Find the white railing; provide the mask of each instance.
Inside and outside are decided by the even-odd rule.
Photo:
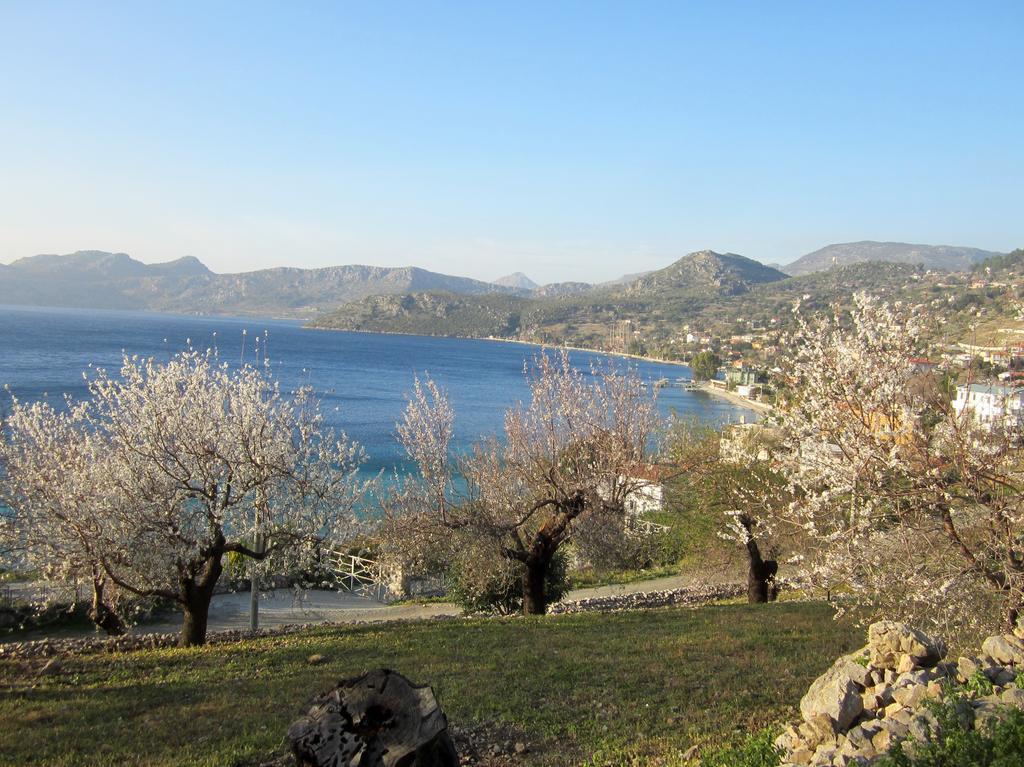
[[[367,558],[349,554],[335,549],[327,549],[325,553],[324,562],[333,574],[339,589],[383,602],[388,601],[390,594],[388,584],[383,569],[378,562]]]
[[[669,531],[670,527],[665,525],[637,517],[627,517],[626,528],[626,533],[635,536],[650,536]]]

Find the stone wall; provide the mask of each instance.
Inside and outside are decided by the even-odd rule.
[[[550,614],[564,614],[591,611],[610,612],[622,610],[647,609],[671,606],[703,605],[715,601],[746,595],[746,586],[742,584],[718,584],[657,591],[619,594],[560,603],[551,606],[549,610]]]
[[[926,741],[938,724],[927,702],[948,700],[953,693],[957,694],[960,721],[967,727],[976,727],[1012,706],[1024,709],[1024,675],[1018,687],[1018,668],[1024,673],[1024,632],[986,638],[978,656],[962,657],[956,662],[947,661],[945,644],[903,624],[886,621],[870,625],[866,647],[837,660],[831,668],[814,681],[800,703],[802,722],[787,729],[775,742],[783,751],[783,764],[818,767],[847,767],[851,765],[871,765],[899,741]]]
[[[604,612],[677,606],[696,606],[746,594],[746,586],[741,584],[724,584],[625,594],[554,604],[548,610],[551,615],[596,611]],[[95,636],[79,638],[45,639],[21,642],[16,641],[0,643],[0,660],[18,658],[41,658],[64,654],[109,653],[177,646],[179,637],[178,633],[132,633],[118,637]],[[340,627],[358,625],[366,620],[341,623],[292,624],[260,630],[256,636],[272,636],[328,626]],[[239,641],[254,637],[249,631],[234,630],[208,633],[208,643],[213,644]],[[440,615],[431,619],[450,619],[454,616]],[[402,622],[420,619],[402,618],[390,621]]]

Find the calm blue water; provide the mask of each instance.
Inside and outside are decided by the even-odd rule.
[[[87,394],[82,374],[90,364],[115,372],[119,369],[122,352],[165,359],[190,344],[199,349],[216,346],[225,361],[254,360],[253,339],[266,333],[272,369],[286,390],[305,383],[314,386],[329,424],[362,444],[370,457],[365,472],[404,467],[403,455],[395,437],[395,424],[400,418],[415,374],[428,374],[448,390],[456,415],[456,443],[463,449],[481,436],[501,432],[504,410],[528,396],[522,368],[540,349],[526,345],[470,340],[308,330],[288,321],[218,317],[196,317],[127,312],[0,307],[0,387],[6,384],[21,401],[45,399],[59,407],[65,393],[77,398]],[[745,411],[707,395],[665,387],[659,395],[659,407],[666,415],[672,410],[718,424],[737,420]],[[628,360],[644,379],[690,377],[686,367]],[[572,361],[586,371],[602,355],[574,351]],[[7,408],[8,395],[0,391],[0,407]]]

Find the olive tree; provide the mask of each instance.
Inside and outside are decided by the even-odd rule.
[[[4,481],[15,527],[44,536],[52,530],[82,529],[73,535],[76,555],[104,581],[131,595],[164,598],[183,611],[182,646],[204,643],[209,607],[227,553],[259,560],[282,559],[293,565],[316,555],[318,542],[348,535],[354,524],[352,509],[365,488],[355,473],[364,457],[359,446],[327,430],[308,387],[285,396],[264,367],[229,368],[212,352],[186,351],[164,363],[126,356],[117,378],[101,370],[88,382],[90,397],[66,415],[32,421],[31,412],[46,413],[41,407],[14,405],[10,443],[26,457],[9,463]],[[59,457],[66,448],[40,433],[55,419],[67,425],[68,443],[89,445],[71,473],[78,495],[64,504],[38,505],[36,491],[50,481],[60,463],[37,455],[49,450]],[[53,557],[58,552],[41,547],[38,556]]]
[[[764,603],[776,600],[779,557],[783,551],[794,555],[802,546],[799,526],[788,523],[787,512],[790,498],[785,478],[778,469],[773,452],[765,449],[772,440],[765,436],[773,429],[760,423],[727,427],[720,433],[708,426],[675,419],[668,435],[668,454],[676,466],[685,469],[674,484],[671,498],[683,525],[691,531],[690,538],[699,546],[703,569],[717,567],[731,571],[735,566],[736,555],[740,554],[746,568],[748,602]]]
[[[540,354],[526,373],[530,391],[529,401],[506,411],[503,438],[493,437],[476,444],[469,453],[455,458],[451,449],[454,415],[445,393],[431,381],[418,381],[398,429],[400,440],[418,468],[418,479],[402,489],[400,502],[391,501],[383,538],[392,540],[391,553],[400,557],[458,540],[464,543],[446,549],[454,557],[461,557],[460,567],[475,569],[485,582],[502,573],[519,579],[524,614],[544,614],[550,598],[547,581],[560,550],[580,528],[609,514],[625,522],[625,499],[648,482],[630,471],[646,460],[648,444],[657,420],[653,396],[636,375],[609,367],[588,376],[571,365],[567,352],[559,355]]]
[[[814,542],[818,554],[808,562],[807,572],[825,585],[842,587],[867,612],[938,625],[946,632],[977,631],[1016,624],[1024,604],[1024,474],[1016,433],[1011,429],[979,425],[968,410],[958,414],[939,385],[924,386],[908,360],[921,352],[921,329],[914,315],[860,293],[849,310],[810,322],[801,320],[788,369],[793,395],[781,415],[793,501],[790,511]]]

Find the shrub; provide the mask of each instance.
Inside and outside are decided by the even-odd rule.
[[[481,612],[508,615],[522,611],[522,569],[514,563],[501,563],[505,566],[485,571],[472,567],[473,559],[453,561],[446,574],[447,595],[466,612]],[[560,551],[555,554],[547,574],[545,588],[550,604],[559,601],[567,590],[567,559],[564,552]]]
[[[878,767],[1017,767],[1024,763],[1024,712],[1008,706],[1000,718],[989,721],[979,729],[968,730],[958,713],[960,698],[954,696],[931,709],[937,721],[930,740],[921,743],[908,741],[898,744],[878,762]]]

